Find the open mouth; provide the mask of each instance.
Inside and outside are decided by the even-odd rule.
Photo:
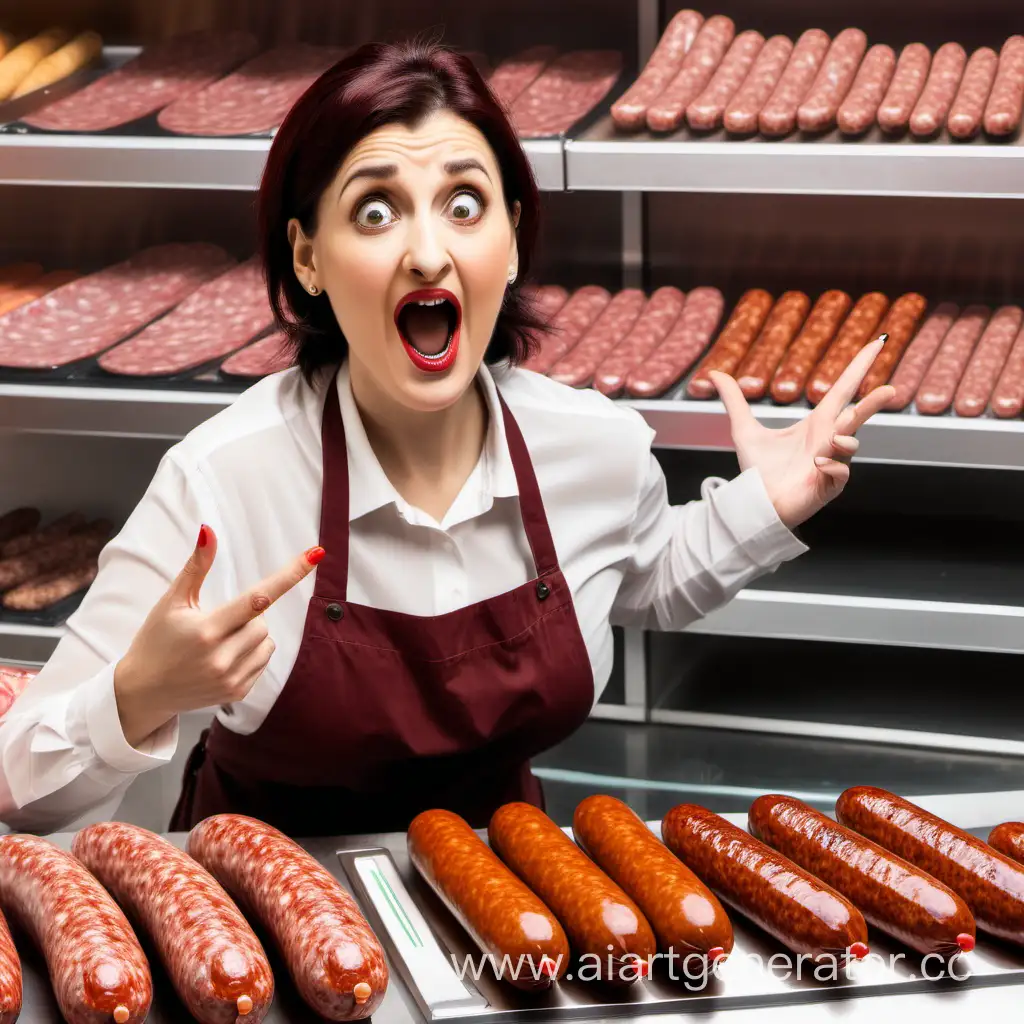
[[[403,298],[396,309],[395,322],[410,360],[420,369],[429,372],[438,372],[449,368],[454,361],[458,348],[462,315],[460,303],[454,294],[444,289],[429,289],[411,293]]]

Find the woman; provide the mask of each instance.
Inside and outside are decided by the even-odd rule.
[[[168,451],[133,515],[102,555],[100,573],[55,653],[0,727],[6,794],[1,817],[14,828],[51,831],[83,815],[108,815],[135,775],[167,763],[176,749],[179,714],[219,706],[215,722],[191,756],[171,828],[184,829],[211,812],[246,812],[298,836],[402,830],[422,808],[445,805],[481,827],[499,804],[516,798],[544,804],[529,758],[563,740],[583,723],[608,679],[612,658],[611,624],[679,630],[805,549],[790,531],[843,489],[858,427],[889,399],[887,387],[846,408],[881,344],[867,347],[813,414],[785,431],[760,427],[731,377],[714,378],[731,420],[742,473],[733,481],[708,480],[699,501],[671,508],[645,421],[594,392],[572,390],[515,367],[537,326],[518,287],[530,272],[540,199],[515,133],[468,59],[432,46],[370,45],[333,67],[300,99],[275,138],[259,194],[262,254],[275,313],[296,346],[298,368],[265,379]]]

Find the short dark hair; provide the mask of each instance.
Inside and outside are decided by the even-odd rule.
[[[523,362],[545,327],[521,287],[528,278],[539,226],[540,198],[532,169],[508,117],[469,58],[435,43],[414,41],[398,44],[366,43],[322,74],[295,103],[274,137],[260,185],[257,203],[261,256],[274,317],[294,347],[296,360],[308,382],[320,368],[342,361],[349,347],[325,295],[309,295],[294,275],[292,248],[287,237],[287,222],[295,216],[308,234],[315,233],[318,202],[353,145],[381,126],[396,123],[413,127],[434,111],[449,110],[475,126],[488,141],[496,157],[509,210],[516,201],[521,206],[517,234],[519,276],[506,292],[484,361]]]

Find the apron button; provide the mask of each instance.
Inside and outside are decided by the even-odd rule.
[[[550,595],[550,588],[544,581],[538,581],[536,588],[536,592],[539,599],[543,601]]]
[[[333,621],[337,621],[341,619],[344,613],[341,605],[337,603],[331,603],[325,609],[327,617]]]

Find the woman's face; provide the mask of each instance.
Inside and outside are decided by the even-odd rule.
[[[352,149],[319,201],[316,234],[308,239],[295,219],[289,225],[295,271],[304,287],[314,286],[330,305],[348,342],[352,374],[407,408],[423,411],[441,410],[456,402],[472,383],[487,349],[509,278],[518,270],[515,225],[506,205],[499,166],[485,137],[474,126],[449,111],[439,111],[414,128],[388,124],[365,137]]]

